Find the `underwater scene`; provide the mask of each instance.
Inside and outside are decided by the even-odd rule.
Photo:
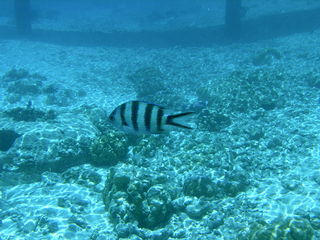
[[[0,240],[244,240],[320,240],[320,0],[32,0],[0,0]]]

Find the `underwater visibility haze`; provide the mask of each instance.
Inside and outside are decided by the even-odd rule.
[[[320,240],[320,43],[320,2],[316,0],[110,0],[0,0],[0,240],[60,240],[64,239],[87,240],[307,240]]]

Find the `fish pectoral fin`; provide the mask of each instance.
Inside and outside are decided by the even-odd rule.
[[[195,112],[183,112],[185,113],[181,113],[170,115],[168,116],[166,120],[166,124],[169,125],[181,128],[188,129],[194,129],[186,124],[186,123],[190,118]]]

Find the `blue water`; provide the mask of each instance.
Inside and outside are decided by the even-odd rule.
[[[319,93],[320,89],[320,3],[316,0],[277,0],[271,1],[241,0],[205,0],[199,1],[177,0],[94,0],[90,1],[2,0],[0,6],[0,240],[52,239],[111,240],[121,239],[200,240],[320,239],[320,173],[319,169],[320,147]],[[168,116],[190,111],[195,112],[191,118],[182,123],[194,129],[170,128]],[[152,108],[146,104],[127,105],[119,110],[113,123],[108,120],[109,114],[123,103],[134,100],[154,104]],[[138,134],[145,129],[172,129],[162,134]],[[134,129],[135,134],[121,131],[113,125]]]

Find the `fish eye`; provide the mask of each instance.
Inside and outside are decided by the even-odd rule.
[[[114,119],[115,119],[113,115],[110,115],[109,118],[109,120],[114,121]]]

